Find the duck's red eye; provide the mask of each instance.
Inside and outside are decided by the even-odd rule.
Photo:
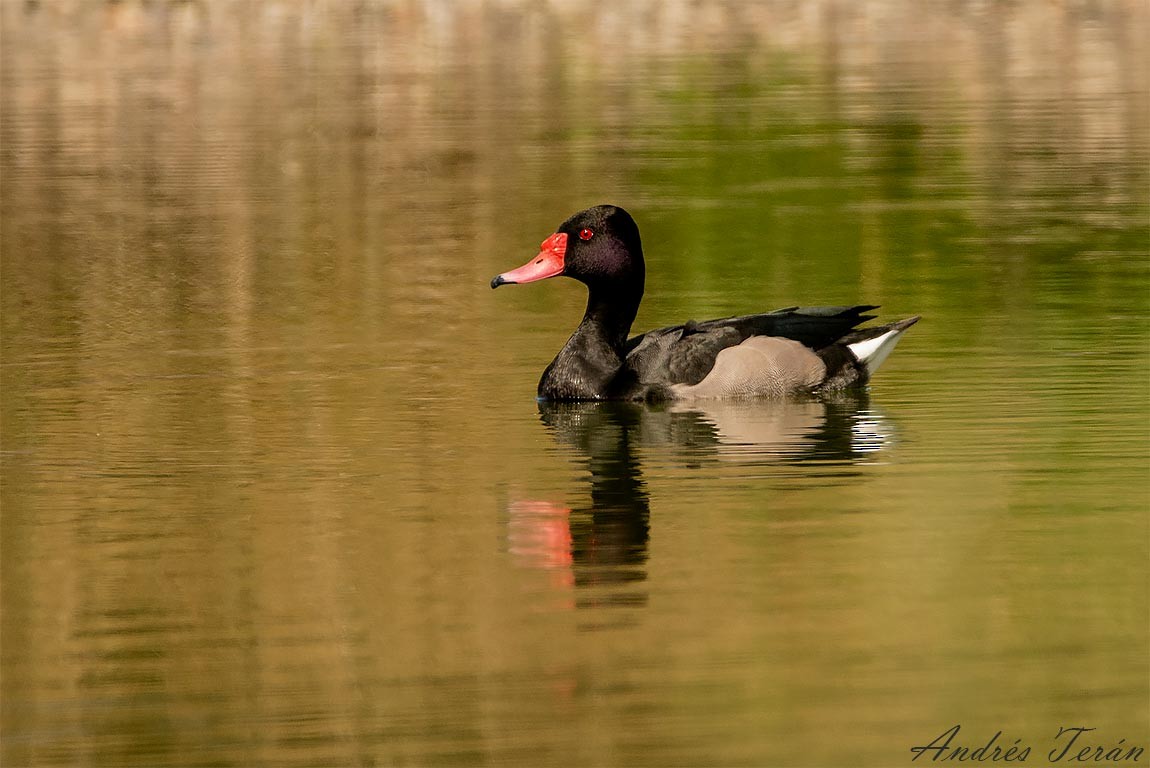
[[[587,228],[583,228],[579,233],[579,238],[585,241],[591,239],[595,233],[591,229]]]

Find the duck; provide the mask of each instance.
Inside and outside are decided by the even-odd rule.
[[[741,398],[786,398],[865,386],[899,341],[905,331],[922,318],[915,316],[882,325],[858,328],[877,316],[868,314],[878,305],[805,307],[793,306],[762,313],[683,323],[629,336],[644,293],[645,266],[638,224],[626,210],[616,205],[600,205],[575,213],[542,242],[538,254],[522,266],[493,277],[490,288],[529,283],[560,276],[576,279],[588,288],[588,301],[582,321],[543,373],[537,387],[538,401],[591,401],[610,400],[659,402]]]

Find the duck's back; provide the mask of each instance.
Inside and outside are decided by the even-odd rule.
[[[819,351],[831,347],[859,324],[873,318],[863,313],[876,308],[868,304],[850,307],[788,308],[769,313],[727,318],[658,329],[629,340],[623,380],[633,391],[678,399],[784,395],[811,390],[826,382],[831,371]]]

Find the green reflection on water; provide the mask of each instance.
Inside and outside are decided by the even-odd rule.
[[[1123,3],[1067,8],[1034,1],[968,11],[880,2],[767,8],[750,2],[690,13],[669,2],[648,17],[630,6],[567,35],[582,5],[458,6],[438,17],[421,4],[215,6],[121,3],[66,9],[15,3],[0,5],[0,210],[3,214],[3,763],[18,765],[558,764],[893,765],[958,718],[972,734],[1003,729],[1039,745],[1062,724],[1096,724],[1110,741],[1147,742],[1147,390],[1148,120],[1144,6]],[[580,287],[559,280],[493,295],[486,280],[523,259],[572,210],[612,200],[639,218],[651,273],[637,328],[796,304],[881,302],[885,316],[923,315],[861,402],[541,415],[532,399],[536,380],[583,310]],[[886,11],[914,22],[874,23]]]

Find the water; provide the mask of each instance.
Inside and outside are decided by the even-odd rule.
[[[3,765],[20,766],[559,765],[892,766],[957,722],[967,745],[1022,739],[1041,763],[1059,726],[1097,727],[1095,742],[1150,745],[1150,401],[1147,305],[1150,140],[1145,3],[953,3],[601,4],[555,3],[2,3],[0,61],[3,288]],[[566,280],[490,292],[490,276],[522,263],[567,214],[600,201],[627,206],[642,226],[650,277],[636,329],[797,304],[878,303],[885,319],[923,314],[867,392],[823,402],[540,408],[532,399],[537,378],[580,316],[583,292]]]

